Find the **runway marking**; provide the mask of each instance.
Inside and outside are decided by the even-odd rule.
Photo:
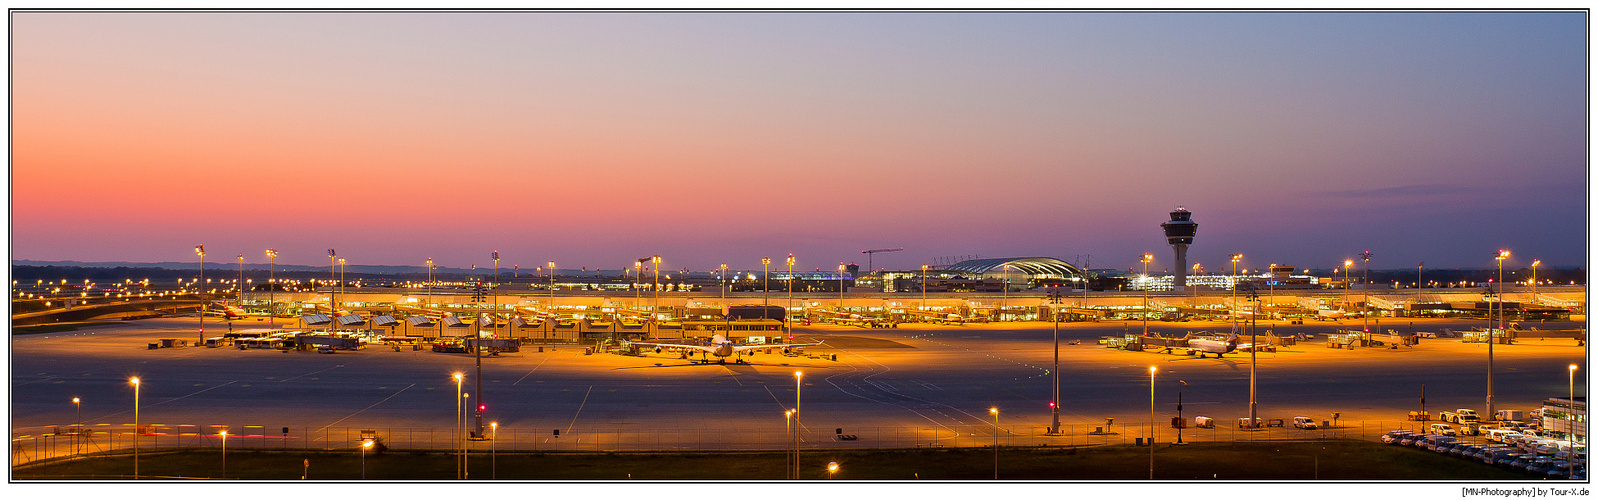
[[[277,382],[284,382],[292,379],[315,374],[330,370],[337,368],[341,368],[346,365],[341,364],[335,366],[299,375],[298,375],[280,380],[277,380]]]
[[[317,430],[324,430],[332,426],[367,410],[383,403],[417,384],[412,383],[405,388],[399,390],[387,397],[367,407],[350,414]]]
[[[574,426],[577,419],[586,403],[588,397],[592,390],[593,386],[591,385],[585,395],[576,412],[573,418],[566,431],[569,435]]]
[[[519,382],[523,380],[529,376],[539,368],[546,362],[551,358],[545,357],[541,362],[526,374],[520,378],[515,382],[513,382],[512,386],[519,384]]]

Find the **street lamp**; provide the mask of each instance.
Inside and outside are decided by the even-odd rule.
[[[433,286],[433,280],[434,262],[432,258],[428,257],[425,263],[428,270],[428,281],[426,285],[427,289],[427,303],[423,306],[424,317],[431,303],[431,294]]]
[[[1143,335],[1148,336],[1148,318],[1149,314],[1148,307],[1148,293],[1150,286],[1150,281],[1147,272],[1147,264],[1153,260],[1153,255],[1149,253],[1144,253],[1141,259],[1143,266],[1143,273],[1142,277],[1143,283],[1143,306],[1142,310],[1143,320]]]
[[[237,285],[239,292],[238,306],[243,309],[244,291],[244,285],[245,281],[243,272],[244,260],[243,253],[238,254],[239,268],[239,279]]]
[[[785,410],[785,436],[790,440],[794,437],[793,425],[793,421],[794,410]],[[785,457],[785,474],[788,479],[795,479],[793,476],[793,456],[789,455]]]
[[[335,249],[329,248],[328,253],[330,260],[330,280],[336,281],[338,279],[336,271],[337,258]],[[337,316],[337,310],[338,306],[337,297],[337,288],[330,285],[329,289],[330,295],[330,299],[329,303],[330,307],[330,316]],[[333,325],[329,325],[330,330]]]
[[[491,479],[497,479],[497,422],[490,422],[492,436],[491,443]]]
[[[661,257],[658,255],[654,255],[651,260],[654,273],[654,302],[651,313],[653,318],[658,318],[658,301],[660,288],[659,283],[659,269],[661,261]]]
[[[219,432],[220,440],[221,438],[222,453],[221,462],[222,478],[226,479],[226,447],[227,431],[223,430]],[[363,479],[364,477],[364,459],[363,461]]]
[[[362,480],[366,479],[366,454],[368,449],[372,448],[373,444],[372,440],[368,439],[363,441],[361,445],[362,455]]]
[[[338,260],[339,268],[338,289],[340,294],[344,294],[346,290],[345,287],[346,280],[345,278],[346,262],[345,258],[340,257]]]
[[[133,385],[134,391],[134,396],[135,424],[133,441],[134,455],[134,479],[138,480],[138,438],[140,433],[139,426],[139,396],[141,380],[137,377],[133,377],[128,381]]]
[[[641,259],[633,263],[634,270],[633,272],[635,280],[634,286],[635,294],[635,301],[634,305],[635,309],[641,309],[641,285],[642,264],[644,260]]]
[[[197,286],[197,295],[200,301],[199,328],[199,344],[204,344],[204,322],[207,305],[204,296],[204,289]],[[199,258],[200,266],[200,280],[203,280],[204,256],[206,255],[202,244],[195,247],[195,251]]]
[[[1248,290],[1248,299],[1255,304],[1255,314],[1251,314],[1250,331],[1251,336],[1250,353],[1250,379],[1249,422],[1248,428],[1252,429],[1257,427],[1257,342],[1257,311],[1258,299],[1257,288],[1251,285]]]
[[[926,292],[926,279],[929,266],[924,263],[921,267],[921,282],[922,300],[920,306],[921,309],[925,310]]]
[[[1147,443],[1150,449],[1150,458],[1149,465],[1150,479],[1154,480],[1154,434],[1155,430],[1154,421],[1154,398],[1155,376],[1158,368],[1154,366],[1149,366],[1150,382],[1150,423],[1149,427],[1150,435],[1149,439]]]
[[[1344,281],[1345,289],[1343,296],[1343,305],[1339,309],[1345,310],[1347,309],[1348,291],[1350,287],[1349,271],[1352,265],[1352,260],[1345,260],[1343,267],[1345,277]]]
[[[994,463],[994,479],[998,480],[998,461],[999,457],[998,448],[999,450],[998,439],[1000,428],[998,422],[998,416],[999,412],[996,407],[990,407],[990,412],[994,419],[995,430],[994,433],[994,453],[995,458]]]
[[[727,264],[723,262],[720,266],[721,274],[720,278],[722,283],[721,290],[723,305],[726,305],[726,294],[728,286],[728,283],[726,279]]]
[[[1422,277],[1422,273],[1424,261],[1420,261],[1417,265],[1417,296],[1421,293],[1420,289],[1422,288],[1423,284]]]
[[[549,309],[551,315],[555,314],[555,295],[554,291],[555,281],[555,262],[551,260],[548,264],[550,283],[549,289],[550,293],[550,298]]]
[[[827,470],[829,474],[829,478],[836,473],[839,469],[839,463],[835,462],[829,462],[828,467],[827,465]]]

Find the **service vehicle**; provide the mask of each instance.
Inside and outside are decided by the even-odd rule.
[[[1318,429],[1317,423],[1311,418],[1306,416],[1295,416],[1292,420],[1293,426],[1300,429],[1313,430]]]
[[[1457,436],[1457,431],[1447,424],[1441,423],[1435,423],[1429,425],[1428,429],[1430,433],[1445,436]]]
[[[1443,422],[1459,424],[1474,424],[1479,422],[1479,418],[1473,410],[1469,409],[1457,409],[1453,411],[1446,411],[1440,412],[1439,417]]]

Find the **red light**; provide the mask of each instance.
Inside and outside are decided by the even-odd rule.
[[[1055,406],[1055,402],[1052,401],[1048,403],[1048,405],[1050,408],[1054,408]]]

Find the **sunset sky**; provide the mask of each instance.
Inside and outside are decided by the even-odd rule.
[[[1188,259],[1219,271],[1228,253],[1245,253],[1245,268],[1274,262],[1325,269],[1370,249],[1374,268],[1490,267],[1498,247],[1515,251],[1509,264],[1584,265],[1587,249],[1587,16],[1583,13],[1106,13],[784,13],[12,12],[11,17],[11,250],[13,259],[146,262],[194,260],[193,246],[205,243],[212,261],[265,263],[264,249],[277,248],[279,264],[325,265],[328,247],[356,264],[486,266],[497,249],[503,266],[617,269],[659,253],[668,269],[760,268],[759,258],[794,253],[803,269],[866,261],[861,249],[904,247],[875,257],[876,267],[911,269],[945,255],[1092,257],[1092,267],[1128,268],[1149,251],[1160,269],[1172,260],[1158,226],[1178,204],[1191,209],[1200,227]]]

